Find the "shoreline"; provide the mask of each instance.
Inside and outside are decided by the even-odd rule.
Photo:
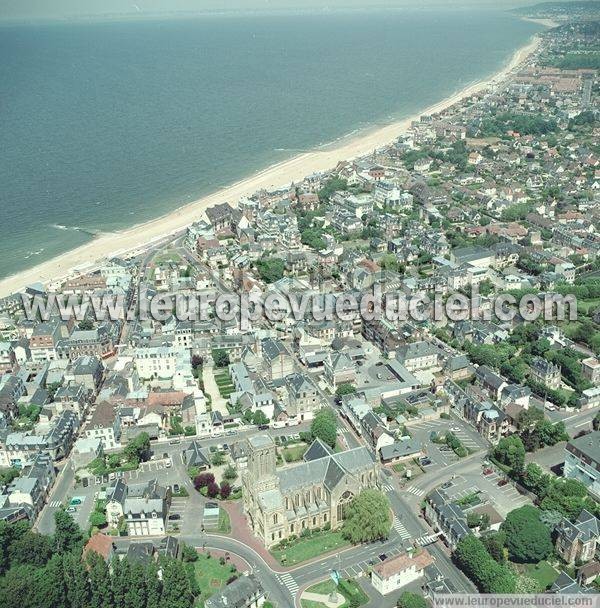
[[[507,77],[537,49],[542,40],[535,34],[524,46],[518,49],[501,69],[486,79],[473,83],[435,104],[413,115],[381,127],[374,127],[349,138],[343,137],[338,141],[289,158],[243,178],[231,185],[179,207],[160,217],[118,232],[102,233],[88,243],[66,252],[37,265],[0,279],[0,298],[23,290],[28,285],[38,282],[46,283],[63,279],[69,276],[92,271],[102,262],[112,257],[146,250],[157,243],[202,218],[206,209],[215,204],[227,201],[234,207],[243,196],[249,196],[262,189],[272,190],[302,180],[308,175],[333,169],[339,161],[350,160],[363,156],[392,143],[409,129],[411,123],[422,116],[440,113],[466,98],[500,82]]]

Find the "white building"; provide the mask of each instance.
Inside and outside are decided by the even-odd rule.
[[[402,554],[388,559],[382,562],[373,568],[371,575],[371,581],[375,589],[382,595],[386,595],[395,591],[415,581],[423,576],[425,568],[432,564],[433,560],[430,554],[423,548],[419,553],[415,555],[411,552]]]

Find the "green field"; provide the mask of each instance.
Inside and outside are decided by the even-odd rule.
[[[213,595],[225,585],[227,581],[236,571],[235,567],[230,564],[221,565],[219,559],[215,557],[207,558],[206,554],[201,554],[196,562],[193,562],[196,580],[200,589],[200,594],[197,599],[197,606],[204,606],[204,601]]]
[[[319,532],[309,537],[301,538],[293,541],[289,546],[275,549],[271,549],[271,553],[280,563],[291,566],[311,559],[320,555],[331,551],[349,546],[350,542],[343,538],[341,532],[337,531],[328,531],[326,532]]]

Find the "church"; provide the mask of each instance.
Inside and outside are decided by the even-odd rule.
[[[270,435],[262,434],[248,438],[248,466],[242,480],[244,509],[254,533],[261,538],[266,547],[271,547],[292,536],[300,536],[303,530],[323,528],[328,525],[333,529],[340,527],[343,522],[345,506],[363,489],[378,487],[378,478],[376,464],[367,448],[362,447],[335,454],[331,449],[318,439],[313,442],[304,455],[303,462],[280,470],[276,470],[276,446]]]

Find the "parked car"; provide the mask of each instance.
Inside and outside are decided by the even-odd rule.
[[[180,485],[178,484],[174,484],[173,487],[173,493],[179,493],[180,489]]]
[[[176,440],[172,440],[168,443],[171,445],[177,445],[181,443],[182,442],[178,439],[174,439]]]
[[[70,505],[72,506],[76,505],[80,505],[82,502],[83,501],[79,498],[74,498],[70,501]]]
[[[72,513],[76,512],[76,508],[74,507],[68,507],[66,510],[67,512]]]
[[[171,468],[172,464],[172,463],[171,459],[170,459],[166,461],[165,466],[167,468]]]
[[[171,520],[177,520],[181,519],[181,515],[179,514],[171,514],[168,519]]]
[[[508,484],[508,480],[504,479],[500,479],[497,484],[497,485],[501,487],[504,486]]]

